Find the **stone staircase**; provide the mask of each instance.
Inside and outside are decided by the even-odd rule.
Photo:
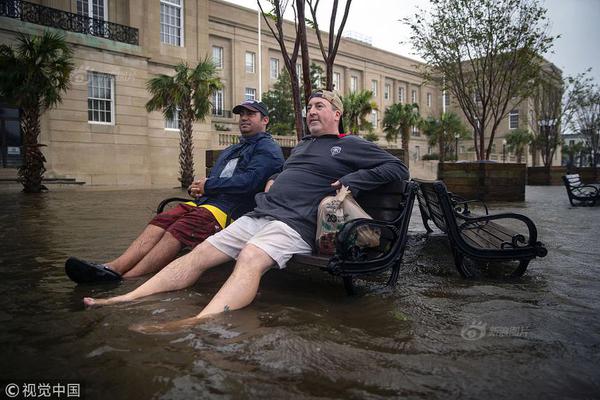
[[[0,168],[0,184],[13,184],[17,183],[17,168]],[[74,178],[58,177],[53,178],[44,178],[43,183],[46,184],[76,185],[84,185],[85,182],[78,181]]]

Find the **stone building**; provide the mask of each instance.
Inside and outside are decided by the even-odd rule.
[[[39,34],[47,29],[61,32],[73,47],[76,67],[71,79],[72,85],[61,104],[43,115],[41,141],[47,161],[46,177],[68,177],[94,185],[147,185],[172,186],[177,183],[179,139],[176,121],[166,121],[159,112],[146,113],[145,104],[149,98],[145,83],[157,73],[171,74],[175,65],[181,61],[194,65],[208,56],[214,59],[224,86],[213,98],[212,116],[194,126],[194,157],[198,174],[202,175],[205,149],[222,147],[230,143],[237,129],[235,117],[230,110],[234,105],[247,98],[255,98],[272,87],[284,65],[278,45],[263,22],[261,32],[261,49],[258,49],[258,16],[256,11],[218,0],[41,0],[29,2],[18,0],[0,0],[0,43],[15,43],[16,33]],[[379,110],[370,116],[383,146],[399,147],[400,143],[387,143],[381,130],[381,120],[386,107],[396,102],[417,102],[424,116],[441,114],[442,96],[437,88],[423,81],[418,71],[419,61],[379,49],[358,40],[346,38],[341,41],[334,69],[335,86],[342,94],[361,89],[373,90]],[[19,165],[19,152],[18,111],[10,108],[10,99],[3,99],[0,120],[6,138],[3,150],[8,156],[8,166]],[[410,141],[410,157],[415,161],[430,151],[425,137],[416,129]],[[309,31],[309,50],[311,61],[323,65],[315,34]],[[284,145],[292,145],[296,142],[292,136],[278,139]]]

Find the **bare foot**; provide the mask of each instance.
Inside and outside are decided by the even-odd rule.
[[[126,296],[118,296],[114,297],[105,299],[97,299],[89,297],[84,297],[83,300],[84,305],[88,308],[96,307],[106,305],[114,304],[127,301],[129,300],[124,297]]]
[[[148,324],[135,324],[130,326],[129,329],[133,331],[145,334],[162,333],[168,333],[177,332],[183,330],[188,329],[196,325],[204,320],[206,318],[199,318],[195,316],[190,318],[162,323]]]

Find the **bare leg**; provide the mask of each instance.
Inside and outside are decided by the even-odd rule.
[[[165,232],[161,239],[156,244],[142,259],[122,276],[126,278],[134,277],[157,272],[169,263],[174,260],[181,249],[183,245],[169,232]]]
[[[156,324],[140,324],[132,326],[130,329],[143,333],[165,332],[178,330],[190,327],[216,314],[226,311],[239,309],[244,307],[251,303],[256,296],[261,277],[267,271],[273,266],[274,261],[269,255],[259,248],[249,243],[242,251],[237,261],[233,272],[218,292],[204,309],[197,316],[180,320]]]
[[[136,238],[125,252],[116,259],[105,264],[113,270],[121,274],[124,274],[132,268],[156,245],[166,232],[164,229],[154,225],[149,224],[140,235]]]
[[[221,288],[205,308],[196,316],[199,318],[226,311],[239,309],[245,307],[253,301],[257,293],[261,277],[267,271],[274,265],[274,260],[265,252],[261,249],[251,244],[247,244],[244,248],[239,256],[234,269],[230,276]]]
[[[231,259],[230,257],[218,250],[207,242],[204,242],[199,245],[191,252],[175,260],[135,290],[126,294],[106,299],[95,299],[87,297],[83,299],[85,306],[105,305],[135,300],[139,298],[162,292],[177,290],[188,287],[195,283],[199,278],[203,272],[210,268],[223,263]]]

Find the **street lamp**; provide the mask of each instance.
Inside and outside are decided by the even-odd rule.
[[[503,163],[507,162],[506,161],[506,148],[507,140],[505,139],[502,140],[503,150],[502,148],[503,153],[502,160],[503,158]]]
[[[455,134],[455,161],[458,161],[458,141],[460,137],[460,135],[459,134]]]

